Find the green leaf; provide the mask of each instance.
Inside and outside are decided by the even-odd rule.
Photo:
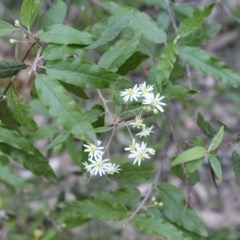
[[[15,75],[20,71],[23,69],[24,69],[28,66],[24,63],[16,62],[0,61],[0,78],[2,78],[11,77]]]
[[[219,60],[215,58],[205,51],[201,49],[196,47],[192,47],[182,46],[183,47],[179,47],[179,55],[182,60],[186,63],[198,69],[204,73],[211,76],[216,79],[229,84],[234,87],[239,87],[240,85],[240,75],[236,73],[230,68],[222,62]]]
[[[177,165],[171,168],[173,174],[174,174],[178,177],[185,182],[186,180],[188,184],[192,186],[199,182],[200,181],[200,177],[198,171],[193,171],[195,166],[197,169],[198,165],[202,162],[202,159],[198,159],[192,162],[185,163],[184,167],[180,165]],[[187,165],[188,168],[185,172],[185,165]],[[190,172],[192,173],[186,173],[186,171]]]
[[[110,221],[118,221],[126,218],[128,213],[126,209],[126,208],[121,205],[114,203],[107,202],[99,199],[96,199],[92,198],[94,199],[89,199],[81,201],[68,202],[63,205],[62,214],[60,217],[61,221],[65,223],[66,225],[71,227],[80,225],[91,219],[97,220]]]
[[[31,131],[35,131],[39,128],[34,120],[29,108],[29,107],[19,96],[17,92],[14,88],[15,87],[11,87],[8,92],[7,99],[7,104],[14,117],[19,124],[25,127],[26,127],[27,130]]]
[[[135,9],[131,20],[129,24],[129,27],[141,34],[143,37],[151,41],[152,42],[158,44],[167,42],[166,41],[166,36],[165,32],[161,29],[151,17],[145,13],[139,11]]]
[[[213,138],[214,136],[214,134],[215,136],[217,132],[216,130],[210,123],[206,121],[201,113],[198,113],[197,122],[198,127],[199,127],[204,134],[209,138]]]
[[[182,38],[178,40],[178,45],[192,46],[196,46],[197,47],[202,45],[205,44],[219,32],[221,28],[221,25],[219,24],[204,24],[191,34],[185,38]]]
[[[103,201],[109,202],[110,204],[114,203],[119,204],[124,206],[128,209],[134,208],[139,200],[140,200],[141,195],[138,189],[131,187],[127,187],[129,188],[122,188],[118,189],[115,191],[107,191],[101,192],[94,197],[97,199],[99,199]]]
[[[196,171],[204,161],[204,158],[202,158],[189,162],[185,163],[184,168],[185,175],[186,174],[188,175]]]
[[[70,133],[68,132],[62,132],[60,133],[59,133],[47,147],[47,149],[50,149],[56,146],[65,142],[69,139],[70,135]]]
[[[13,159],[36,175],[38,176],[42,176],[50,180],[54,179],[55,177],[54,173],[50,166],[49,167],[48,161],[28,140],[12,130],[2,127],[0,127],[0,150],[11,157]]]
[[[87,116],[90,120],[94,127],[95,128],[103,127],[105,122],[105,111],[104,107],[99,104],[94,105],[88,112],[87,110],[86,114]]]
[[[187,18],[183,21],[181,23],[178,29],[178,35],[181,37],[186,37],[196,30],[197,28],[201,27],[202,23],[206,18],[208,16],[209,16],[214,6],[213,4],[205,6],[203,9],[197,10],[195,11],[192,16]]]
[[[218,157],[219,156],[214,155],[210,154],[212,155],[209,155],[209,160],[210,166],[217,180],[218,179],[222,179],[222,170],[220,160]]]
[[[141,12],[134,8],[127,7],[123,7],[120,5],[114,2],[107,2],[103,4],[104,8],[113,14],[119,11],[128,12],[130,9],[132,12],[131,20],[129,23],[128,27],[130,27],[134,32],[138,32],[140,34],[146,39],[154,43],[160,44],[166,42],[166,35],[162,28],[160,28],[157,24],[150,16],[143,12]]]
[[[216,150],[218,148],[222,141],[224,134],[224,126],[222,126],[219,130],[218,132],[213,138],[208,148],[208,151],[209,153]]]
[[[45,48],[44,49],[42,55],[45,60],[51,60],[64,59],[74,55],[75,53],[78,49],[76,46],[62,45],[50,44]]]
[[[225,131],[232,134],[233,133],[235,132],[231,129],[231,128],[221,121],[219,120],[216,121],[217,123],[220,127],[223,126]]]
[[[96,142],[96,136],[93,128],[91,124],[87,118],[85,114],[76,103],[70,94],[62,87],[60,83],[46,75],[42,74],[39,74],[36,79],[35,84],[36,89],[41,100],[45,105],[49,107],[50,112],[65,129],[71,131],[73,135],[83,140],[94,142]]]
[[[48,75],[55,79],[74,85],[79,87],[88,88],[113,88],[117,89],[122,88],[126,88],[131,86],[131,83],[121,76],[115,73],[113,73],[105,69],[100,67],[97,65],[86,62],[79,60],[71,61],[73,60],[67,60],[63,61],[59,60],[59,61],[48,62],[46,66],[46,70]]]
[[[122,183],[129,185],[130,184],[135,184],[144,183],[152,179],[154,173],[154,169],[152,165],[148,164],[149,163],[142,162],[140,166],[136,166],[131,163],[124,163],[120,165],[121,171],[117,174],[113,175],[111,178],[116,181]]]
[[[178,226],[183,228],[188,231],[192,233],[197,234],[203,237],[207,237],[209,235],[208,234],[205,227],[200,219],[194,211],[190,208],[186,208],[187,203],[186,202],[183,193],[178,189],[174,186],[168,183],[163,183],[158,186],[156,196],[157,201],[163,203],[161,210],[165,217],[170,221]]]
[[[116,72],[122,64],[123,65],[126,61],[126,60],[130,58],[136,50],[138,45],[140,41],[140,39],[139,35],[135,36],[134,36],[130,39],[122,39],[118,41],[113,45],[109,48],[109,50],[104,53],[100,59],[98,63],[99,66],[109,70],[113,72]]]
[[[95,131],[95,133],[104,133],[109,131],[112,130],[112,127],[102,126],[104,127],[98,127],[94,129]]]
[[[236,181],[240,187],[240,151],[238,150],[234,150],[232,154],[232,159],[231,157],[233,171],[236,179]]]
[[[24,182],[24,180],[19,176],[16,173],[12,172],[10,168],[6,165],[4,165],[0,163],[0,181],[4,182],[7,185],[13,188],[19,189],[19,188],[23,186]],[[1,155],[0,158],[2,157]]]
[[[180,164],[196,160],[196,159],[200,159],[200,158],[204,157],[205,153],[205,148],[201,146],[198,146],[191,148],[185,151],[180,154],[172,161],[171,166],[173,167]]]
[[[167,84],[168,81],[171,73],[174,68],[174,66],[177,56],[177,48],[175,43],[171,42],[167,44],[163,50],[163,51],[160,58],[157,63],[157,84],[160,90],[161,88]]]
[[[143,60],[147,58],[147,55],[141,52],[137,51],[138,52],[134,52],[119,68],[117,73],[119,73],[121,75],[125,75],[130,71],[135,69]]]
[[[22,2],[20,17],[21,23],[27,27],[30,27],[34,21],[38,12],[40,5],[40,1],[38,0],[23,0],[23,4]]]
[[[7,105],[7,102],[5,98],[4,100],[0,101],[0,123],[3,123],[15,130],[19,130],[19,124],[14,117],[12,113]]]
[[[60,24],[56,24],[49,27],[47,31],[40,30],[38,33],[38,37],[39,37],[41,41],[49,43],[60,44],[68,45],[72,44],[79,45],[87,45],[91,44],[94,40],[94,36],[88,32],[80,31],[69,26]]]
[[[155,216],[151,216],[144,214],[139,214],[134,217],[132,221],[131,221],[135,227],[141,230],[145,233],[151,235],[155,235],[162,238],[169,240],[194,240],[176,227],[174,225],[163,219]]]
[[[178,14],[181,16],[185,17],[183,18],[189,17],[195,12],[193,11],[197,8],[193,8],[195,7],[189,4],[185,4],[173,3],[173,10]]]
[[[58,1],[54,4],[40,17],[39,22],[39,28],[45,30],[52,25],[57,24],[62,24],[66,16],[67,11],[67,7],[65,3],[61,0],[56,0]]]
[[[4,21],[0,21],[0,36],[5,36],[10,34],[16,30],[10,23]]]
[[[171,82],[178,81],[180,79],[184,78],[185,72],[186,71],[185,68],[176,62],[175,61],[174,67],[172,71],[170,76]]]
[[[132,13],[131,11],[119,11],[121,12],[117,12],[112,16],[101,22],[94,25],[88,29],[87,30],[91,32],[98,33],[97,36],[97,40],[87,48],[92,49],[97,48],[111,41],[118,36],[121,31],[127,26],[131,17]]]
[[[164,95],[168,97],[169,99],[174,98],[181,100],[185,100],[192,96],[192,95],[196,93],[196,91],[192,90],[190,90],[187,88],[181,85],[173,85],[169,83],[168,83],[166,87],[164,89]]]
[[[85,100],[89,99],[85,92],[84,91],[82,87],[78,87],[75,85],[70,84],[65,82],[61,82],[61,85],[68,91],[78,97]]]

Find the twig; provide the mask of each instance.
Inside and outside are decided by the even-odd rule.
[[[21,62],[24,62],[33,48],[36,43],[34,42],[32,42],[29,48],[21,60]]]
[[[177,35],[178,29],[174,15],[173,11],[172,10],[172,9],[168,0],[165,0],[165,3],[169,16],[173,27],[176,35]]]
[[[38,37],[33,34],[30,30],[28,30],[21,26],[19,26],[19,30],[20,30],[33,40],[35,41],[33,42],[35,42],[41,47],[43,47],[43,43],[40,41]]]
[[[14,82],[15,78],[16,80],[16,76],[17,75],[13,76],[7,85],[2,94],[0,97],[0,102],[5,99],[5,97],[8,91]],[[24,62],[33,48],[35,44],[35,42],[33,42],[30,46],[29,48],[21,60],[21,62]]]
[[[97,94],[98,92],[99,97],[101,100],[107,113],[112,117],[113,120],[114,118],[112,114],[108,107],[107,102],[107,101],[104,97],[99,89],[97,89]]]
[[[174,131],[173,126],[170,119],[169,119],[167,114],[165,113],[166,120],[169,128],[171,132],[173,140],[174,140],[175,144],[177,147],[177,151],[180,152],[181,152],[181,149],[179,147],[178,140]],[[185,182],[187,189],[187,206],[190,205],[191,198],[190,193],[191,191],[189,181],[189,177],[187,176],[185,176],[184,182]],[[181,166],[185,174],[185,168],[183,163]]]
[[[89,1],[101,8],[106,11],[106,8],[102,2],[98,0],[91,0]]]
[[[132,120],[136,118],[135,114],[134,116],[129,117],[121,119],[115,122],[114,123],[114,124],[111,124],[110,127],[112,127],[116,124],[117,125],[118,125],[123,122],[127,122]],[[146,118],[155,114],[151,111],[152,112],[148,112],[144,114],[141,114],[142,119],[143,118]]]
[[[240,18],[236,17],[232,12],[228,5],[227,4],[224,0],[220,0],[219,2],[222,6],[224,10],[229,16],[230,17],[238,23],[240,24]]]
[[[36,75],[37,67],[38,62],[42,59],[41,52],[42,54],[42,47],[39,47],[37,53],[37,54],[31,68],[29,72],[29,76],[30,75],[33,73],[35,73]]]
[[[126,221],[123,226],[124,227],[126,227],[129,223],[136,215],[143,207],[144,209],[144,206],[147,201],[150,197],[155,189],[158,182],[159,177],[161,172],[161,168],[159,166],[159,169],[158,169],[151,185],[151,187],[143,199],[135,210]]]
[[[109,147],[113,138],[114,134],[115,134],[116,126],[116,124],[113,128],[111,135],[107,144],[105,148],[105,149],[109,149]]]

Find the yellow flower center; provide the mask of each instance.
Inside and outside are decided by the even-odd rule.
[[[141,151],[139,151],[137,155],[139,159],[143,159],[143,152]]]
[[[90,146],[90,152],[94,153],[96,150],[96,146],[92,144]]]
[[[103,165],[102,161],[97,161],[95,164],[96,169],[97,168],[101,168]]]
[[[128,95],[130,96],[134,95],[134,91],[131,87],[128,91]]]
[[[141,119],[137,119],[136,121],[136,125],[139,127],[142,126],[142,120]]]
[[[155,107],[158,105],[158,101],[155,99],[153,99],[151,104],[154,108]]]

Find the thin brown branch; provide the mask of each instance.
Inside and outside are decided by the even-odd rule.
[[[172,25],[176,35],[177,35],[178,29],[174,14],[170,5],[169,1],[167,0],[165,0],[165,4],[170,18]]]
[[[6,95],[10,88],[13,84],[15,79],[16,79],[16,76],[17,75],[13,76],[5,88],[1,96],[0,97],[0,102],[4,100]],[[22,59],[21,58],[21,62],[24,62],[30,53],[33,48],[35,44],[35,42],[31,43],[31,44],[29,48],[26,52]]]
[[[109,125],[109,127],[113,127],[114,125],[118,125],[122,123],[123,122],[127,122],[135,119],[136,117],[135,115],[133,116],[121,119],[113,123],[114,124]],[[155,114],[152,112],[148,112],[146,113],[141,115],[142,118],[146,118]]]
[[[159,177],[160,177],[161,170],[160,166],[159,168],[156,172],[155,176],[151,185],[151,187],[143,199],[135,210],[126,221],[123,226],[124,227],[126,227],[129,223],[136,215],[140,210],[141,212],[141,209],[143,209],[146,203],[152,195],[155,189],[158,182]]]
[[[227,14],[227,15],[238,23],[240,24],[240,18],[236,17],[232,12],[232,11],[229,7],[225,1],[226,0],[220,0],[219,2],[223,8],[224,10]]]
[[[89,1],[101,8],[106,11],[106,8],[103,3],[99,0],[91,0]]]

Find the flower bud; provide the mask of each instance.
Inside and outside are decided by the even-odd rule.
[[[163,202],[159,202],[158,204],[161,208],[164,204]]]
[[[11,44],[15,44],[19,42],[17,39],[9,39],[9,41]]]
[[[39,229],[35,229],[33,234],[35,239],[39,239],[43,234],[43,231]]]
[[[14,21],[15,28],[16,27],[20,27],[20,21],[18,19]]]

